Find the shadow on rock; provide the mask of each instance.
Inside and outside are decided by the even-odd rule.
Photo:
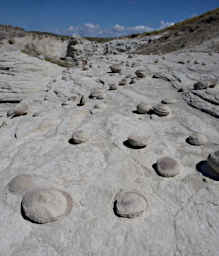
[[[75,145],[75,143],[73,139],[72,138],[68,140],[68,143],[72,145]]]
[[[34,224],[41,225],[41,223],[37,223],[32,220],[26,216],[23,208],[21,204],[20,211],[21,215],[25,221],[26,221],[30,222]]]
[[[157,163],[154,163],[152,166],[152,167],[156,173],[160,176],[157,170]]]
[[[219,181],[219,174],[215,173],[215,171],[209,166],[207,161],[203,161],[199,162],[196,166],[197,171],[201,173],[203,176],[207,177],[216,181]]]

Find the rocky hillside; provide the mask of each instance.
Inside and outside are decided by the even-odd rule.
[[[9,26],[0,25],[0,47],[9,46],[13,49],[19,49],[33,56],[44,56],[57,57],[61,57],[65,56],[68,43],[70,37],[57,35],[50,33],[36,32],[26,31],[21,28]]]
[[[210,39],[219,38],[219,8],[214,10],[200,16],[192,18],[176,24],[166,29],[156,32],[149,33],[150,36],[155,34],[159,35],[163,35],[157,39],[153,40],[148,39],[148,42],[137,50],[137,53],[142,54],[163,54],[178,50],[185,48],[192,47],[199,45]],[[212,45],[209,45],[209,49],[214,51],[219,52],[219,40],[215,41],[211,41]],[[144,34],[137,37],[145,36]]]
[[[62,50],[60,39],[52,39],[50,44],[57,42],[57,52],[64,55],[52,57],[29,53],[18,47],[20,37],[23,43],[30,35],[15,37],[16,42],[9,43],[4,38],[0,50],[0,139],[1,143],[0,160],[0,256],[67,256],[71,255],[82,256],[159,256],[197,256],[201,255],[216,256],[219,250],[219,120],[219,52],[209,50],[209,45],[216,39],[210,39],[202,44],[189,47],[163,55],[147,55],[135,54],[136,49],[147,42],[148,36],[129,39],[120,39],[101,44],[83,39],[68,39]],[[154,40],[159,40],[159,35],[149,35]]]

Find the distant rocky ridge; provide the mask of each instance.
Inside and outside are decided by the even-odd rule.
[[[182,49],[196,46],[200,45],[209,40],[219,37],[219,29],[218,31],[219,23],[219,8],[201,15],[197,17],[192,18],[176,24],[168,28],[163,30],[157,33],[163,35],[159,38],[154,40],[149,40],[148,44],[144,45],[137,50],[137,53],[142,54],[163,54],[171,52]],[[207,48],[212,51],[219,52],[219,40],[215,41],[211,41],[211,45]]]

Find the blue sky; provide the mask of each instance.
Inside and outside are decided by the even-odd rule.
[[[74,34],[79,34],[83,36],[116,36],[133,33],[148,31],[164,27],[193,16],[198,15],[209,10],[219,7],[219,0],[186,0],[182,1],[172,0],[154,0],[150,1],[142,0],[113,0],[109,1],[105,0],[32,0],[0,0],[1,4],[0,11],[1,11],[0,20],[0,24],[9,24],[23,27],[28,30],[36,30],[53,32],[57,33]]]

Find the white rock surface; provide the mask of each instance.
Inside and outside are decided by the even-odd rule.
[[[38,58],[31,57],[17,50],[13,51],[4,46],[0,48],[0,75],[0,138],[1,142],[0,159],[0,224],[0,255],[21,256],[25,255],[44,256],[94,255],[99,256],[131,256],[136,255],[159,256],[217,255],[219,250],[219,190],[218,181],[200,173],[199,169],[205,169],[206,160],[209,154],[218,150],[219,143],[218,106],[218,91],[216,87],[202,90],[193,90],[193,84],[197,81],[205,81],[219,78],[219,54],[215,52],[210,56],[202,48],[188,49],[165,55],[165,60],[160,56],[144,56],[132,54],[132,58],[128,58],[128,54],[120,50],[131,46],[130,53],[138,44],[138,38],[131,41],[123,40],[122,46],[118,46],[119,41],[112,42],[109,50],[118,53],[103,55],[104,44],[98,45],[86,43],[86,47],[81,44],[77,46],[80,51],[87,47],[90,52],[96,47],[93,55],[86,54],[90,68],[83,72],[80,67],[63,68]],[[37,225],[23,218],[20,211],[23,193],[11,193],[7,187],[13,178],[23,174],[31,176],[38,189],[50,187],[68,193],[75,204],[70,213],[60,219],[66,205],[61,203],[56,221],[47,224]],[[113,209],[115,196],[120,191],[138,191],[148,202],[143,214],[137,218],[117,218]],[[148,115],[136,115],[133,111],[140,102],[146,102],[150,105],[156,104],[165,98],[177,98],[177,103],[170,106],[174,114],[171,118],[160,118]],[[176,178],[166,179],[158,176],[152,167],[162,156],[170,156],[182,165],[183,170]],[[83,107],[78,106],[81,94],[87,98],[95,87],[104,91],[105,96],[102,101],[107,107],[91,115],[97,100],[88,99]],[[140,136],[150,136],[150,144],[142,150],[132,150],[124,146],[124,142],[131,133]],[[136,69],[142,69],[146,72],[144,79],[135,79],[135,84],[129,84],[114,91],[107,90],[110,83],[118,84],[120,80],[128,75],[134,79]],[[185,142],[185,138],[194,132],[205,134],[210,142],[202,147],[191,147]],[[67,142],[75,130],[83,130],[92,135],[92,139],[78,146],[72,146]],[[7,117],[7,112],[15,107],[22,100],[29,105],[28,114],[11,119]],[[123,73],[111,73],[109,67],[114,64],[119,64]],[[134,208],[142,210],[142,204],[134,200]],[[190,60],[190,63],[178,64],[178,60]],[[193,64],[196,59],[199,63],[206,62],[205,66]],[[154,79],[152,74],[159,74]],[[139,39],[139,44],[145,43]]]

